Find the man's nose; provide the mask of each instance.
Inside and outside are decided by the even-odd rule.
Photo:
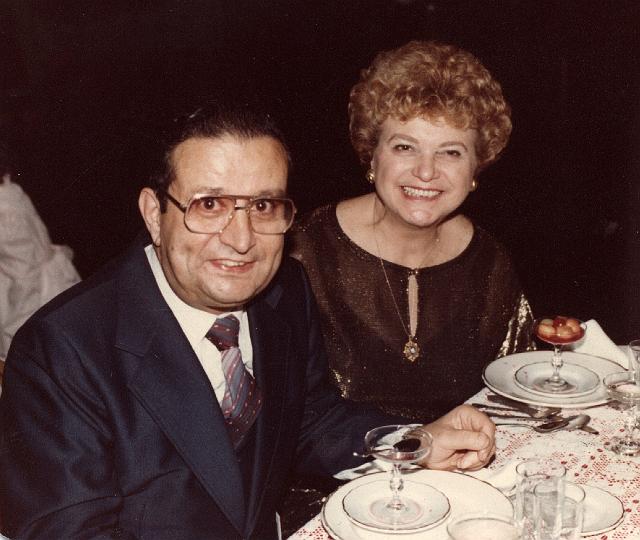
[[[229,221],[219,234],[219,238],[221,242],[233,248],[238,253],[246,253],[252,248],[255,243],[255,234],[252,229],[249,214],[245,207],[236,207],[231,216]]]
[[[438,175],[435,155],[427,154],[416,156],[416,162],[413,171],[413,175],[425,182],[430,181]]]

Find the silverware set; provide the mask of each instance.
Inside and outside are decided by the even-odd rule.
[[[562,417],[560,408],[552,407],[538,407],[530,405],[497,395],[489,394],[487,400],[498,405],[471,402],[471,405],[481,410],[490,417],[497,419],[496,425],[509,425],[527,427],[541,433],[547,433],[563,429],[571,430],[577,429],[594,434],[598,434],[597,430],[587,425],[591,418],[585,414],[581,414],[568,417]],[[540,421],[538,424],[528,424],[528,422]]]

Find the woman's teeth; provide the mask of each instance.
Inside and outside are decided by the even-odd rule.
[[[429,198],[437,196],[441,191],[433,190],[421,189],[410,187],[404,186],[403,191],[408,195],[414,197],[422,197]]]

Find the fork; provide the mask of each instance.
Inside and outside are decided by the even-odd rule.
[[[519,410],[534,417],[545,417],[546,415],[559,413],[561,408],[555,407],[548,407],[528,405],[522,402],[499,395],[494,394],[490,394],[486,397],[488,401]]]

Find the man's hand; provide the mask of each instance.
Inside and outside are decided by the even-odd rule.
[[[455,469],[476,470],[486,465],[495,452],[495,425],[485,414],[468,405],[461,405],[437,420],[420,428],[430,433],[433,438],[432,450],[427,457],[418,463],[422,466],[430,469],[451,470]]]

